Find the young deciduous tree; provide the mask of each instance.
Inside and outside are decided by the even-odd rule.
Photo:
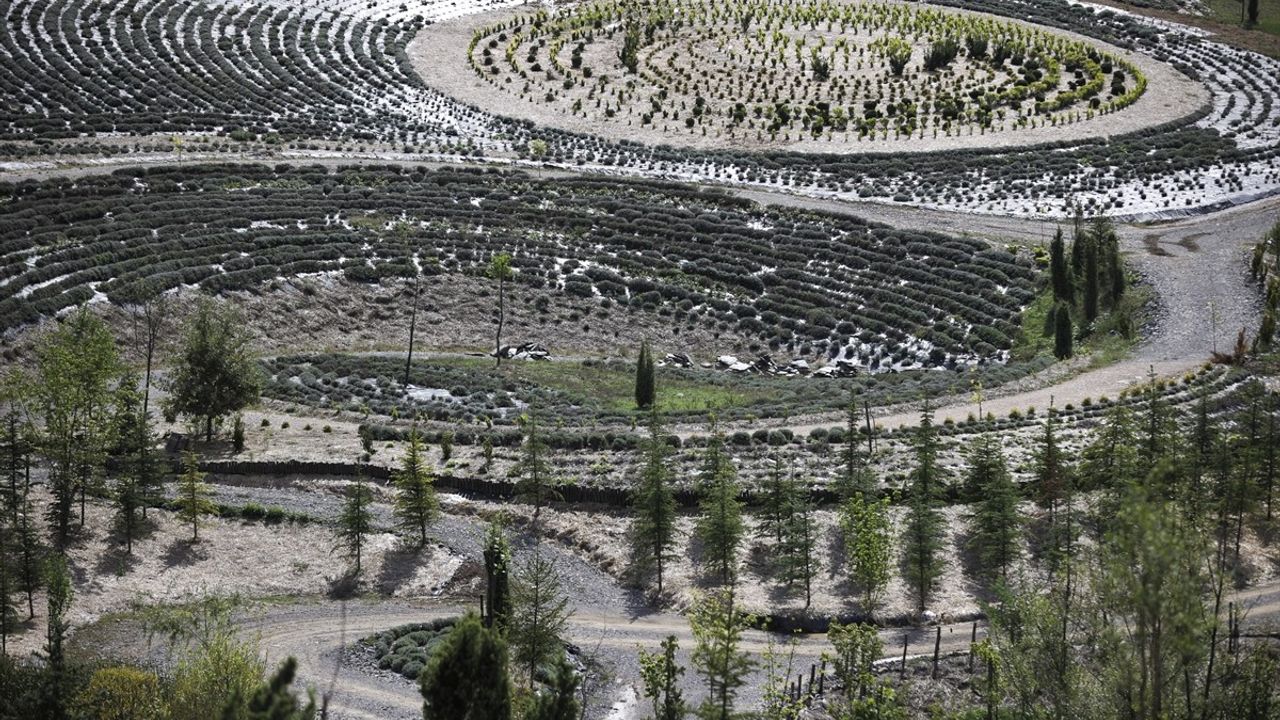
[[[502,333],[505,320],[505,302],[506,284],[511,278],[513,274],[511,267],[511,256],[506,253],[500,253],[493,257],[488,268],[489,277],[498,281],[499,285],[499,295],[498,314],[495,338],[495,347],[496,367],[500,367],[502,359]]]
[[[653,701],[653,720],[684,720],[687,710],[680,687],[680,678],[686,670],[677,661],[678,641],[675,635],[670,635],[661,642],[661,651],[651,653],[641,649],[639,653],[640,671],[644,686],[644,695]]]
[[[212,494],[211,488],[203,482],[205,474],[198,470],[197,458],[193,452],[187,452],[184,456],[184,471],[179,480],[178,492],[174,502],[177,509],[177,516],[182,523],[189,524],[192,530],[192,543],[198,542],[198,532],[203,516],[215,513],[217,508],[211,500]]]
[[[393,482],[395,488],[394,515],[401,532],[414,537],[419,548],[427,544],[427,528],[439,515],[439,506],[434,487],[434,481],[431,470],[426,460],[421,438],[415,427],[410,433],[407,450],[400,467],[395,474]]]
[[[535,548],[532,554],[517,566],[512,585],[512,605],[507,627],[507,637],[513,648],[513,661],[526,670],[530,688],[538,678],[538,670],[563,652],[563,633],[572,611],[568,606],[568,599],[563,591],[554,562]]]
[[[363,468],[356,475],[355,481],[349,488],[335,527],[335,542],[334,551],[341,552],[346,559],[353,563],[353,573],[358,576],[361,571],[362,551],[368,536],[373,530],[373,518],[371,507],[373,500],[372,494],[365,480]]]
[[[638,482],[632,493],[633,520],[631,529],[632,555],[632,568],[638,577],[646,578],[651,574],[656,575],[658,598],[662,596],[665,565],[675,557],[674,549],[676,538],[676,506],[669,463],[671,450],[662,434],[660,419],[655,409],[651,410],[649,420],[649,436],[644,446],[645,460]]]
[[[747,683],[755,664],[750,655],[740,647],[743,633],[750,624],[750,617],[739,612],[735,605],[732,592],[728,587],[709,591],[697,600],[689,616],[689,620],[695,643],[691,658],[693,666],[704,681],[708,693],[697,713],[702,720],[732,720],[737,694]]]
[[[243,319],[234,307],[203,297],[184,327],[182,343],[169,380],[168,412],[202,419],[206,443],[212,440],[215,421],[245,408],[258,400],[261,386],[260,372],[249,348],[250,337]]]
[[[420,691],[424,699],[423,714],[425,720],[511,720],[512,712],[508,671],[508,656],[506,643],[498,631],[484,627],[476,615],[468,614],[443,638],[419,676]]]
[[[635,386],[635,396],[636,406],[641,409],[651,409],[656,403],[656,365],[649,345],[646,340],[641,346],[637,363]]]
[[[297,660],[290,655],[273,676],[250,695],[245,704],[243,717],[247,720],[313,720],[316,715],[316,707],[313,693],[306,705],[302,705],[291,689],[297,670]],[[240,715],[229,709],[224,714],[224,720],[232,720]]]
[[[1106,619],[1098,622],[1099,646],[1113,667],[1103,676],[1112,679],[1114,692],[1129,716],[1139,718],[1165,718],[1182,708],[1186,699],[1185,677],[1199,678],[1215,619],[1207,614],[1203,594],[1208,584],[1204,572],[1207,547],[1197,530],[1167,503],[1137,491],[1122,505],[1101,546],[1097,573],[1092,586]]]
[[[714,431],[704,454],[700,480],[701,484],[700,516],[695,527],[696,535],[703,545],[703,561],[715,575],[722,586],[731,586],[735,582],[738,563],[737,554],[743,538],[744,526],[735,468],[725,452],[723,436]]]
[[[923,611],[926,607],[936,579],[941,572],[940,554],[944,527],[937,505],[944,485],[943,470],[938,462],[939,442],[936,429],[933,424],[932,409],[926,405],[914,440],[915,466],[912,472],[908,511],[902,539],[906,579],[915,597],[918,610]]]
[[[840,521],[845,544],[846,561],[852,582],[861,594],[862,611],[868,616],[874,615],[890,579],[891,543],[892,524],[889,515],[889,497],[879,500],[869,499],[858,493],[842,506]]]
[[[49,462],[49,484],[53,500],[49,515],[60,543],[69,537],[74,502],[77,495],[83,499],[87,482],[96,477],[103,460],[110,427],[111,382],[119,376],[120,363],[114,339],[102,320],[82,307],[49,334],[41,338],[36,349],[37,374],[35,383],[36,405],[43,419],[42,452]]]
[[[846,700],[865,698],[875,683],[874,662],[880,659],[883,652],[883,645],[876,626],[869,624],[844,624],[832,622],[828,631],[828,638],[835,651],[834,673]]]

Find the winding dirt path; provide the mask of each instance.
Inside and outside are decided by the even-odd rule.
[[[244,630],[257,635],[272,665],[291,655],[299,660],[302,684],[309,684],[328,697],[331,718],[361,720],[395,720],[421,717],[421,698],[414,684],[390,673],[374,673],[342,662],[342,648],[358,639],[398,625],[458,615],[465,610],[460,605],[395,601],[337,603],[325,601],[276,606],[244,623]],[[626,698],[635,696],[629,679],[637,676],[636,649],[654,649],[670,634],[679,638],[682,662],[688,663],[688,653],[694,642],[685,617],[664,613],[639,614],[581,610],[571,618],[567,639],[588,651],[605,651],[614,661],[617,675],[628,679],[602,688],[592,716],[604,715],[610,701],[620,710],[607,717],[628,718]],[[904,639],[908,656],[925,657],[932,655],[937,631],[940,626],[942,655],[967,652],[974,624],[966,622],[914,628],[889,628],[880,632],[885,654],[882,662],[891,663],[902,658]],[[1232,598],[1242,609],[1245,632],[1274,632],[1280,628],[1280,582],[1235,593]],[[830,647],[824,634],[795,636],[795,669],[805,673]],[[742,647],[758,656],[770,646],[770,633],[749,630]],[[690,693],[697,687],[697,678],[685,677]],[[977,638],[985,637],[985,628],[979,622]]]

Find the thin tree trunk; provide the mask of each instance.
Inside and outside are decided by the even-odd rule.
[[[495,338],[495,344],[496,368],[500,368],[502,358],[501,347],[501,339],[505,316],[505,279],[500,277],[499,280],[499,314],[497,328]]]
[[[419,294],[420,274],[415,279],[411,317],[411,323],[409,331],[408,350],[406,361],[403,384],[407,386],[409,385],[416,327],[416,316],[418,311],[419,301]]]

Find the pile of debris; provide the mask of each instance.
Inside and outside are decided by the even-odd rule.
[[[780,376],[808,376],[829,378],[834,377],[851,377],[857,374],[858,366],[853,360],[838,359],[816,370],[812,370],[808,361],[800,358],[794,359],[785,365],[780,365],[767,355],[761,355],[751,362],[745,362],[732,355],[721,355],[715,363],[703,363],[701,367],[708,368],[715,367],[729,372],[741,374],[751,373]]]
[[[669,353],[657,364],[664,367],[668,366],[686,368],[692,367],[694,363],[693,359],[688,354],[680,353]]]
[[[538,343],[524,343],[517,346],[504,346],[495,354],[505,359],[526,360],[549,360],[549,352],[545,347]]]

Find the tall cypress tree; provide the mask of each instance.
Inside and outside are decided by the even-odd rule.
[[[504,628],[510,611],[510,573],[511,551],[502,523],[495,519],[488,527],[483,554],[486,573],[485,612],[484,622],[486,627]]]
[[[721,585],[730,586],[735,582],[737,567],[737,554],[743,538],[744,527],[735,468],[725,452],[723,436],[718,432],[713,432],[704,455],[701,473],[702,497],[700,503],[701,514],[694,531],[703,544],[704,561],[715,574]]]
[[[633,514],[631,537],[632,545],[632,569],[638,576],[646,577],[651,573],[656,575],[658,597],[662,596],[665,565],[674,558],[673,550],[676,538],[676,506],[669,463],[671,451],[662,434],[661,422],[656,410],[651,408],[649,422],[649,436],[645,445],[645,463],[631,498]]]
[[[1083,314],[1086,323],[1090,323],[1097,318],[1099,306],[1099,257],[1098,242],[1090,242],[1085,252],[1084,283]]]
[[[1055,308],[1054,313],[1055,322],[1054,335],[1055,340],[1054,347],[1055,356],[1060,360],[1072,357],[1073,353],[1073,329],[1069,309],[1065,304],[1060,304]]]
[[[943,470],[938,462],[939,441],[936,429],[933,423],[932,408],[926,403],[914,440],[915,466],[912,473],[908,512],[902,540],[907,582],[916,598],[918,610],[922,611],[926,608],[934,583],[941,572],[940,553],[944,528],[938,505],[944,481]]]
[[[1067,261],[1065,244],[1062,229],[1059,227],[1050,245],[1050,263],[1052,288],[1055,302],[1063,302],[1070,303],[1074,302],[1074,292],[1072,280]]]
[[[656,367],[649,344],[646,340],[641,346],[637,363],[635,386],[635,399],[637,407],[641,409],[651,408],[656,403]]]

